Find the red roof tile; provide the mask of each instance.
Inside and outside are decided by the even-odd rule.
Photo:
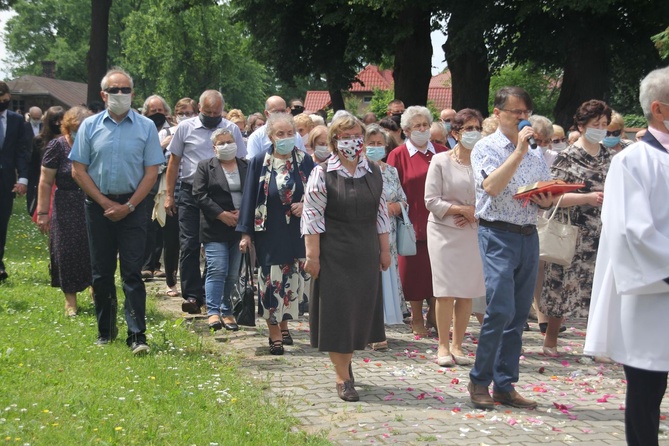
[[[49,95],[70,107],[78,105],[86,104],[87,90],[87,84],[83,83],[68,81],[36,76],[26,75],[7,82],[10,88],[11,94],[30,95]]]
[[[440,88],[428,88],[428,100],[433,102],[437,110],[441,110],[452,107],[452,89],[450,88],[438,87]]]
[[[367,65],[357,76],[362,83],[358,82],[354,82],[349,90],[350,91],[365,92],[369,91],[370,92],[377,88],[382,90],[386,90],[392,88],[393,81],[392,74],[392,70],[379,70],[379,67],[374,65]]]
[[[314,112],[323,109],[331,103],[331,99],[328,91],[307,91],[305,98],[304,105],[305,111]]]
[[[435,88],[442,87],[451,88],[451,78],[450,71],[446,71],[445,73],[441,73],[437,75],[432,77],[430,81],[429,88]]]

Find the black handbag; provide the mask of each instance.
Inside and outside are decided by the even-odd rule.
[[[240,280],[237,285],[238,291],[238,298],[233,305],[233,313],[238,325],[255,327],[256,312],[255,305],[253,283],[253,269],[251,263],[251,259],[249,251],[247,250],[240,265]],[[244,269],[244,275],[241,274]]]

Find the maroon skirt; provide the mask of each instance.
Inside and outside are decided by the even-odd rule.
[[[419,301],[433,297],[432,278],[431,268],[426,240],[416,242],[417,250],[416,256],[398,256],[398,261],[399,273],[406,301]]]

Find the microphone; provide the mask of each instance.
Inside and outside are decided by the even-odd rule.
[[[527,120],[522,120],[518,125],[518,129],[519,131],[528,126],[531,126],[531,123]],[[529,144],[532,149],[536,149],[537,145],[536,141],[532,135],[528,139]]]

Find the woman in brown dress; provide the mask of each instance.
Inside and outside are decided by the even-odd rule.
[[[40,230],[49,236],[51,286],[61,288],[65,296],[65,311],[68,316],[76,316],[77,308],[76,293],[82,291],[91,285],[92,277],[84,208],[85,195],[72,178],[71,163],[68,157],[77,131],[81,122],[91,114],[85,107],[78,106],[72,108],[65,113],[61,124],[62,136],[52,140],[47,146],[42,161],[41,175],[38,190],[37,213],[37,223]],[[52,216],[49,212],[52,186],[55,182],[57,188],[54,194]]]
[[[333,121],[328,133],[328,144],[333,154],[327,161],[315,167],[308,181],[305,195],[302,228],[306,245],[306,259],[305,270],[316,279],[309,307],[311,345],[319,350],[328,352],[336,372],[336,387],[340,398],[346,401],[359,401],[359,396],[354,387],[351,363],[353,350],[364,350],[368,344],[385,340],[382,290],[380,268],[385,271],[390,264],[388,211],[383,191],[383,181],[379,167],[362,156],[364,127],[358,119],[349,114],[344,114]]]

